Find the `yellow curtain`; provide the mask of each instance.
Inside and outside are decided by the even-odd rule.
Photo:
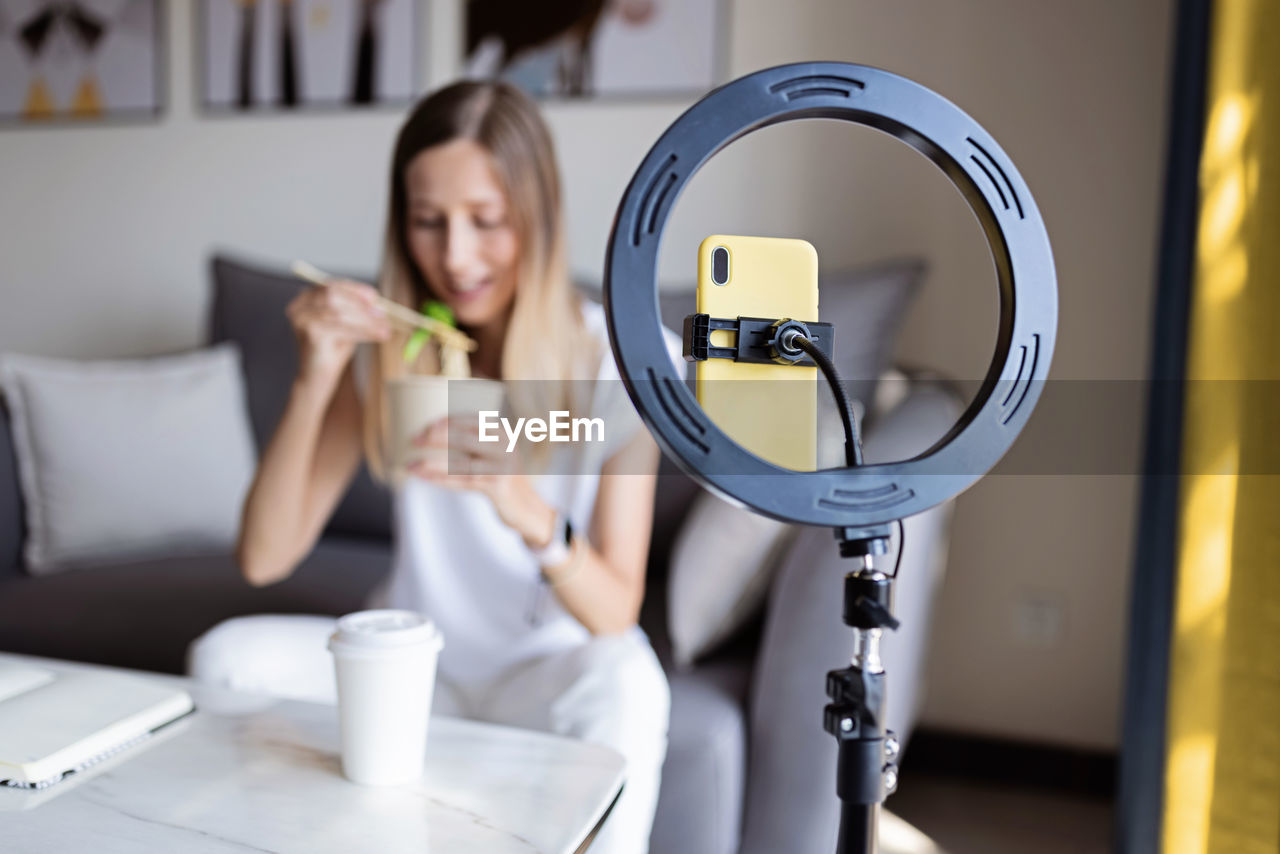
[[[1280,3],[1275,0],[1220,0],[1214,5],[1208,65],[1205,136],[1200,171],[1200,206],[1188,352],[1177,583],[1171,663],[1163,834],[1163,854],[1277,854],[1280,850],[1280,475],[1273,474],[1280,438],[1280,264]]]

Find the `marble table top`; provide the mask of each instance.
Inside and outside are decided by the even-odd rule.
[[[575,852],[615,799],[623,781],[623,759],[611,749],[551,735],[437,716],[430,723],[425,772],[420,783],[398,787],[364,787],[349,782],[340,774],[338,720],[334,707],[209,690],[187,680],[154,675],[184,685],[196,700],[197,712],[138,746],[42,791],[0,789],[0,850],[23,852],[315,852],[365,852],[435,854],[454,852]],[[76,668],[84,665],[7,656],[36,666]]]

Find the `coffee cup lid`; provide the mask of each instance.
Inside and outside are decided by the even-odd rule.
[[[443,640],[439,631],[430,619],[412,610],[381,609],[357,612],[340,618],[330,643],[369,649],[385,649],[426,644],[438,649],[443,646]]]

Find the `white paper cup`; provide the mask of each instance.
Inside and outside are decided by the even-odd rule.
[[[447,416],[474,414],[482,410],[500,411],[505,391],[500,381],[475,378],[451,378],[429,375],[410,375],[387,379],[385,387],[388,408],[389,450],[388,464],[392,480],[403,480],[408,465],[425,458],[428,452],[423,448],[414,446],[413,440],[435,421]]]
[[[328,645],[334,656],[337,681],[343,775],[352,781],[368,785],[395,785],[418,781],[423,771],[426,741],[438,656],[444,642],[433,622],[414,612],[398,610],[373,610],[354,613],[340,618]]]

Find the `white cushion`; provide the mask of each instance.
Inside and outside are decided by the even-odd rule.
[[[48,574],[79,565],[108,563],[176,553],[231,548],[236,538],[241,504],[255,468],[255,451],[247,417],[239,352],[233,344],[223,344],[211,349],[162,358],[87,362],[14,355],[0,356],[0,382],[9,408],[27,525],[24,552],[26,568],[33,574]]]
[[[668,626],[675,663],[684,668],[725,640],[761,607],[791,527],[727,502],[703,490],[696,497],[673,545],[668,588]]]

